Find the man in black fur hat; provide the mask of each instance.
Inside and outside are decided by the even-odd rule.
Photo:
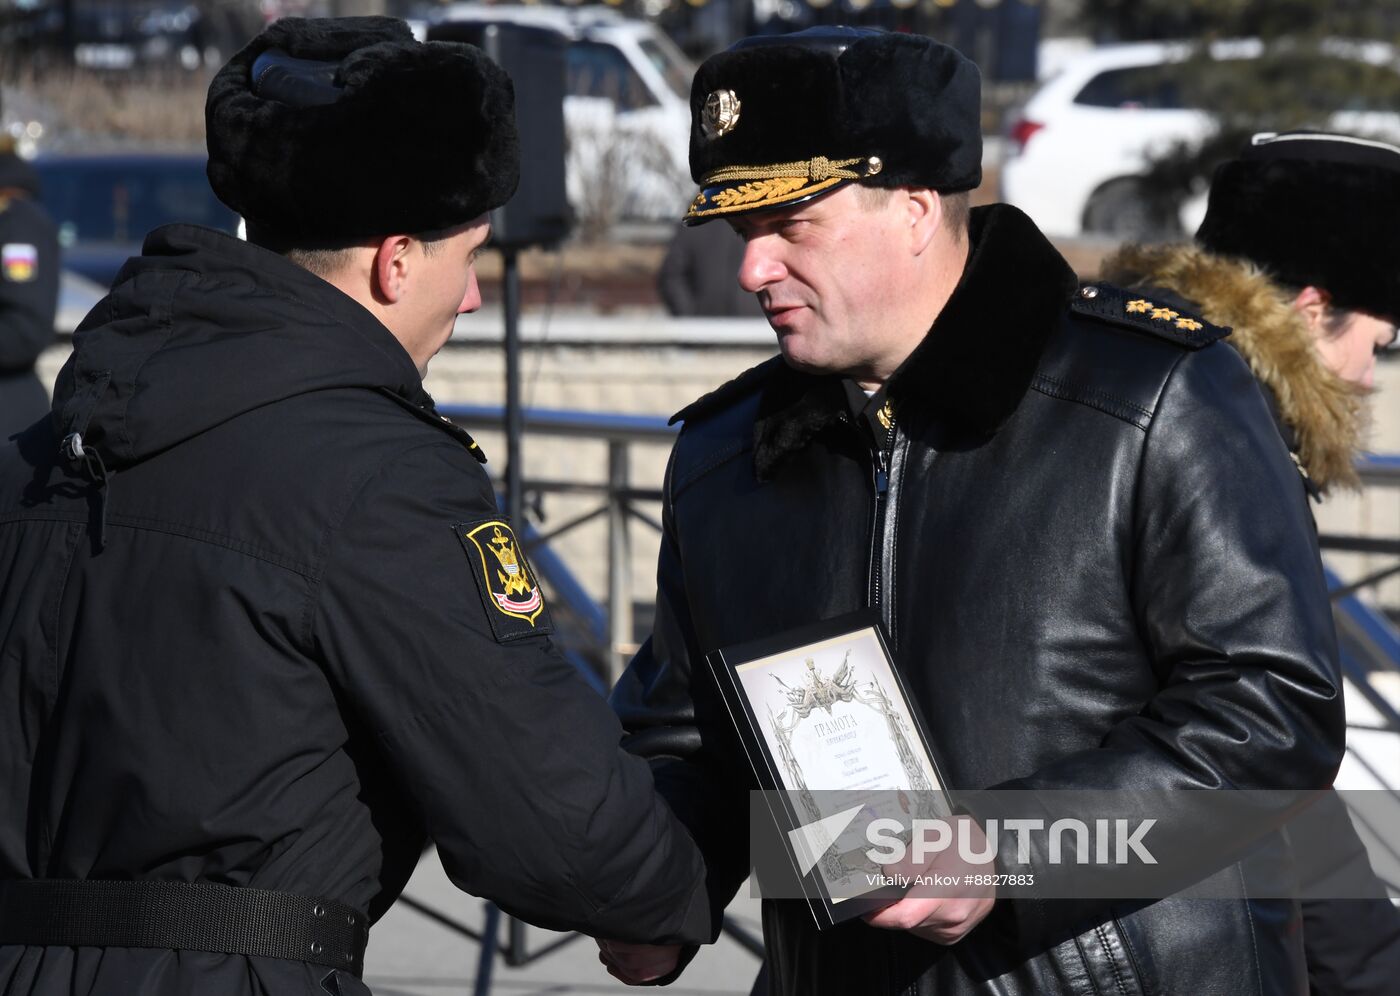
[[[654,790],[646,763],[621,751],[618,720],[555,646],[541,584],[495,500],[472,438],[436,413],[421,376],[460,315],[480,305],[473,262],[489,234],[488,212],[512,195],[519,168],[510,79],[470,45],[415,42],[404,22],[383,18],[278,21],[233,58],[211,83],[207,107],[210,181],[220,198],[247,218],[250,242],[182,224],[156,230],[79,329],[49,415],[0,454],[0,992],[132,996],[357,992],[368,925],[393,903],[429,840],[455,884],[539,925],[641,939],[700,940],[710,923],[699,852]]]
[[[1235,899],[1114,900],[999,896],[994,888],[957,896],[912,897],[822,933],[802,900],[764,901],[772,992],[790,994],[1292,993],[1304,986],[1295,902],[1240,893],[1241,866],[1288,875],[1283,807],[1260,807],[1247,837],[1208,817],[1212,787],[1304,789],[1328,785],[1343,752],[1343,712],[1327,596],[1295,471],[1239,355],[1218,343],[1229,330],[1105,285],[1079,286],[1073,271],[1023,213],[1003,204],[967,211],[967,193],[981,180],[978,71],[956,52],[925,37],[825,28],[742,41],[702,65],[692,87],[691,170],[700,187],[687,219],[731,224],[747,246],[738,281],[760,299],[782,353],[687,408],[666,478],[656,627],[613,694],[636,751],[652,758],[659,786],[706,852],[712,910],[720,910],[746,874],[747,763],[703,655],[869,607],[879,610],[892,652],[954,790],[1090,788],[1118,793],[1116,817],[1155,818],[1156,841],[1182,856],[1218,855],[1204,887]],[[685,952],[675,946],[605,945],[603,956],[618,976],[675,971]],[[1043,847],[1032,840],[1031,869],[1049,870]],[[1001,853],[1015,853],[1018,840],[1003,829]],[[1170,807],[1146,801],[1171,791]]]

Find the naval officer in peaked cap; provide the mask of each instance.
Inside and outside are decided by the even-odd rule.
[[[925,37],[847,28],[816,28],[793,35],[747,38],[702,64],[692,86],[691,168],[699,189],[685,216],[693,224],[730,224],[747,248],[736,279],[763,307],[782,352],[684,409],[666,477],[655,627],[612,696],[637,752],[651,759],[660,789],[705,851],[712,911],[721,910],[750,869],[743,823],[752,775],[705,654],[873,608],[953,790],[1095,788],[1131,801],[1116,816],[1150,820],[1163,853],[1222,854],[1239,842],[1200,812],[1216,787],[1306,790],[1329,784],[1343,753],[1344,727],[1332,623],[1305,501],[1289,457],[1240,356],[1220,343],[1230,330],[1104,284],[1085,284],[1026,216],[1009,205],[967,208],[982,173],[978,69],[954,50]],[[821,933],[803,900],[766,898],[763,915],[773,993],[858,994],[1281,993],[1305,989],[1297,905],[1289,898],[1115,900],[1014,894],[992,885],[949,895],[914,896]],[[602,958],[624,979],[676,973],[691,948],[607,943]],[[1282,875],[1290,862],[1281,808],[1259,813],[1247,857]],[[1224,857],[1207,883],[1229,892],[1241,871]],[[1050,871],[1043,849],[1032,848],[1032,870]],[[1091,886],[1112,870],[1086,867]]]

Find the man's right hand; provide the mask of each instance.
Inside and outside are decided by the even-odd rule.
[[[601,961],[611,975],[628,985],[642,985],[668,975],[676,969],[681,951],[681,945],[658,945],[598,940]]]

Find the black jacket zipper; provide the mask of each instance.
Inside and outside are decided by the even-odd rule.
[[[883,545],[889,482],[888,458],[884,448],[877,445],[872,452],[872,480],[874,495],[874,504],[869,557],[868,603],[871,608],[883,608],[881,601],[881,574],[882,562],[881,549]]]

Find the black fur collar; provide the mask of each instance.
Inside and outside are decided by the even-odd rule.
[[[1015,410],[1030,383],[1047,338],[1056,327],[1078,282],[1074,271],[1022,211],[1004,204],[974,209],[970,224],[972,252],[960,283],[927,335],[890,382],[889,391],[896,408],[913,403],[980,436],[994,434]],[[840,417],[847,406],[839,375],[816,376],[800,373],[778,362],[764,386],[754,430],[756,475],[764,480],[783,459]]]

